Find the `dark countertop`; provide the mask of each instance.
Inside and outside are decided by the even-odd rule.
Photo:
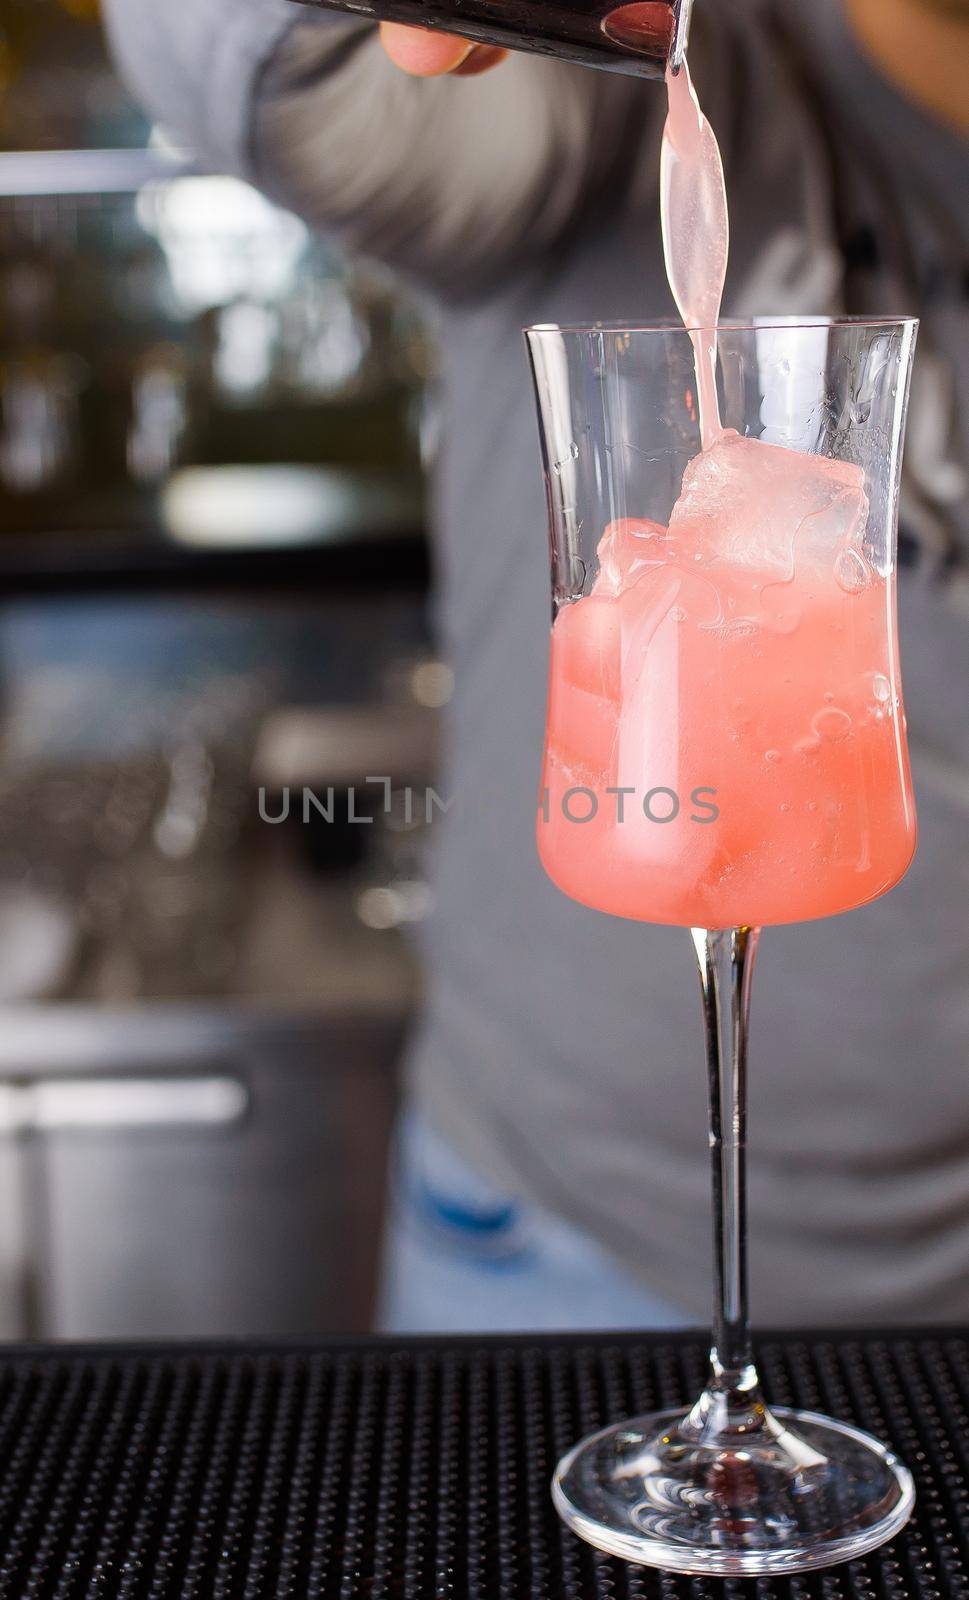
[[[658,1574],[600,1557],[563,1530],[552,1509],[547,1487],[556,1458],[579,1436],[615,1418],[692,1399],[704,1378],[706,1338],[694,1333],[488,1339],[17,1347],[0,1357],[0,1596],[330,1597],[351,1600],[709,1600],[721,1596],[809,1600],[966,1600],[969,1545],[969,1331],[954,1329],[761,1335],[757,1351],[768,1397],[856,1422],[892,1444],[917,1475],[916,1517],[896,1540],[860,1562],[788,1580],[703,1581]]]

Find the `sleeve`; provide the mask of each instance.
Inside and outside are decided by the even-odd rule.
[[[411,80],[386,61],[373,26],[284,0],[104,0],[109,37],[123,75],[153,116],[211,167],[245,176],[306,219],[450,296],[478,290],[482,282],[548,254],[593,200],[597,208],[620,189],[648,133],[657,162],[665,96],[658,85],[516,53],[495,72],[468,79]]]
[[[415,80],[399,72],[385,57],[373,25],[288,0],[105,0],[109,31],[121,69],[152,113],[211,166],[248,177],[279,201],[356,249],[402,269],[445,298],[458,301],[507,276],[531,268],[550,269],[575,248],[575,232],[608,225],[622,211],[642,218],[643,251],[658,250],[659,148],[667,101],[661,84],[521,53],[482,77]],[[690,50],[691,67],[723,149],[735,236],[727,300],[737,310],[755,291],[769,300],[752,309],[774,309],[769,283],[782,274],[785,300],[809,287],[808,268],[817,262],[827,200],[818,177],[824,164],[803,100],[772,31],[768,0],[711,1],[697,10]],[[768,261],[763,242],[769,233],[782,241]]]
[[[644,139],[652,143],[656,178],[665,96],[658,85],[514,52],[498,70],[474,78],[417,80],[400,73],[385,58],[374,29],[363,27],[337,37],[309,12],[287,36],[265,74],[256,106],[256,173],[263,187],[314,223],[336,231],[354,247],[403,268],[454,300],[480,289],[482,283],[548,258],[578,224],[587,226],[610,199],[620,204],[632,167],[641,165]]]
[[[122,76],[148,112],[180,142],[216,170],[251,176],[253,117],[258,83],[267,64],[300,14],[291,0],[146,0],[103,0],[103,15],[111,47]]]
[[[659,165],[667,96],[661,83],[514,52],[499,69],[476,78],[415,81],[391,67],[369,27],[336,36],[323,13],[295,6],[305,16],[281,43],[262,81],[255,112],[258,178],[272,193],[319,225],[335,229],[357,248],[405,268],[453,300],[480,290],[482,282],[570,257],[596,227],[607,229],[625,214],[641,227],[644,252],[659,252]],[[808,93],[793,71],[767,0],[712,0],[696,8],[689,57],[706,112],[721,140],[734,226],[734,244],[727,303],[753,314],[827,302],[840,268],[829,246],[828,165]]]

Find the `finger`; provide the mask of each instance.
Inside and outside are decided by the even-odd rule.
[[[467,62],[475,48],[470,41],[451,35],[401,24],[383,22],[380,26],[381,40],[386,53],[394,64],[408,74],[419,77],[432,77],[456,71]]]
[[[454,71],[454,75],[468,77],[478,75],[489,70],[504,61],[508,54],[507,50],[494,46],[477,45],[471,53]]]

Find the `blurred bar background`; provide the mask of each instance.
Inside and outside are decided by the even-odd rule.
[[[404,930],[429,909],[421,865],[425,789],[434,782],[437,717],[451,690],[429,633],[422,480],[435,435],[433,343],[416,310],[372,270],[350,265],[240,182],[202,173],[159,144],[112,74],[91,0],[5,0],[0,23],[0,1277],[0,1337],[47,1337],[344,1332],[371,1325],[399,1051],[420,979]]]

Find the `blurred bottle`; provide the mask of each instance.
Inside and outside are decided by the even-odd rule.
[[[9,151],[139,145],[147,132],[144,115],[133,103],[113,71],[99,23],[97,0],[4,0],[0,8],[0,150]]]

